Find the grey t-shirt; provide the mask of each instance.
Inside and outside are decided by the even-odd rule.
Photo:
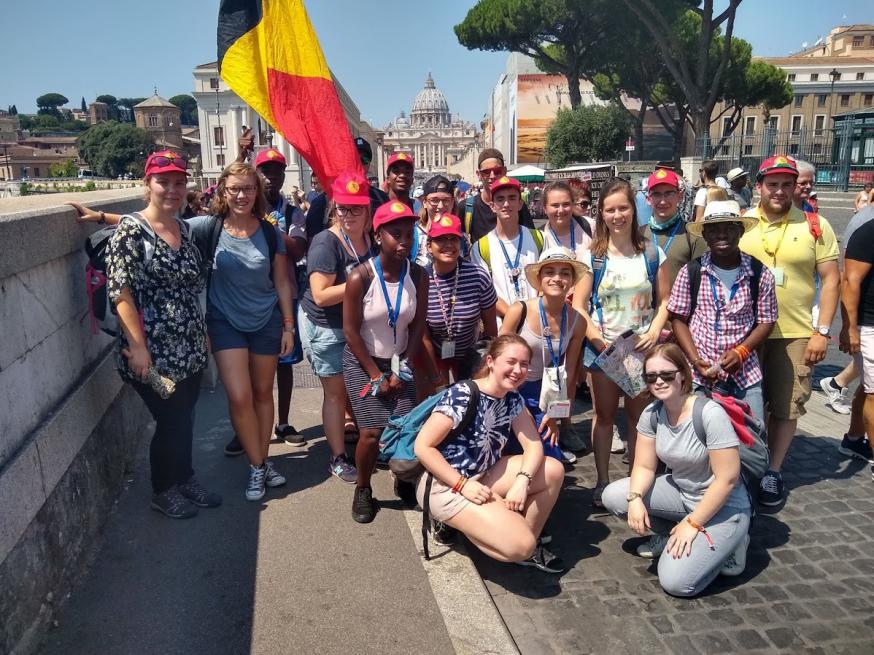
[[[268,246],[264,231],[260,228],[247,238],[235,238],[222,229],[217,246],[207,304],[207,315],[224,317],[235,329],[244,332],[253,332],[262,329],[270,319],[279,299],[271,277],[271,265]],[[277,254],[286,255],[286,250],[284,241],[277,228]],[[207,216],[191,218],[190,224],[194,227],[196,220],[209,220]]]
[[[874,218],[874,206],[865,206],[851,218],[843,234],[841,246],[840,250],[841,254],[841,263],[843,262],[844,254],[851,237],[856,230],[863,225]]]
[[[677,426],[669,426],[664,407],[659,410],[657,429],[654,436],[651,427],[651,415],[654,404],[650,404],[642,413],[637,426],[638,434],[646,438],[655,438],[658,458],[670,469],[673,479],[687,503],[697,505],[714,479],[710,465],[708,451],[741,446],[726,412],[715,401],[709,400],[703,408],[702,417],[706,435],[706,445],[695,432],[691,412],[688,418]],[[750,508],[749,500],[743,483],[740,479],[725,504],[730,507],[742,510]]]

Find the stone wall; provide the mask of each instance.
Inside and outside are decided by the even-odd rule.
[[[74,210],[61,205],[62,195],[0,200],[0,440],[0,617],[0,653],[28,652],[52,617],[53,600],[62,597],[87,563],[150,417],[134,392],[123,385],[115,371],[109,336],[91,334],[85,290],[83,241],[95,226],[76,224]],[[70,198],[110,212],[126,212],[142,208],[141,190],[71,194]]]

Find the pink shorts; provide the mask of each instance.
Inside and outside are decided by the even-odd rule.
[[[444,522],[450,519],[472,503],[460,493],[452,493],[451,488],[434,476],[431,488],[429,503],[429,514],[434,520]],[[416,488],[416,497],[420,507],[424,508],[424,495],[426,482],[429,475],[427,472],[420,476]],[[487,486],[491,486],[496,480],[492,473],[493,469],[486,472],[478,481]]]

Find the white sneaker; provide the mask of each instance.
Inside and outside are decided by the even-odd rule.
[[[265,462],[266,469],[265,480],[265,485],[268,487],[278,487],[286,484],[286,478],[277,471],[272,461],[268,459]]]
[[[572,452],[561,447],[561,458],[563,463],[570,465],[574,464],[577,460],[577,456]]]
[[[265,483],[267,467],[264,465],[260,466],[250,465],[249,479],[245,493],[246,499],[250,501],[259,501],[265,496]]]
[[[827,395],[828,399],[827,403],[834,412],[845,415],[851,414],[852,396],[849,387],[842,387],[835,389],[831,384],[835,377],[829,377],[821,380],[819,384],[822,391]]]
[[[731,553],[724,563],[720,571],[721,575],[732,577],[741,575],[745,569],[747,552],[750,540],[749,536],[747,533],[735,551]]]
[[[649,540],[639,545],[636,550],[638,556],[647,559],[656,559],[660,557],[664,550],[669,539],[669,535],[653,534]]]
[[[611,453],[616,454],[620,454],[626,452],[626,445],[621,439],[619,435],[618,428],[614,425],[613,429],[613,433],[611,445]]]

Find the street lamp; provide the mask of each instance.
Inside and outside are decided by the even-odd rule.
[[[841,73],[834,68],[828,73],[831,79],[830,104],[831,105],[830,112],[833,121],[834,111],[834,89],[835,81],[840,78]]]

